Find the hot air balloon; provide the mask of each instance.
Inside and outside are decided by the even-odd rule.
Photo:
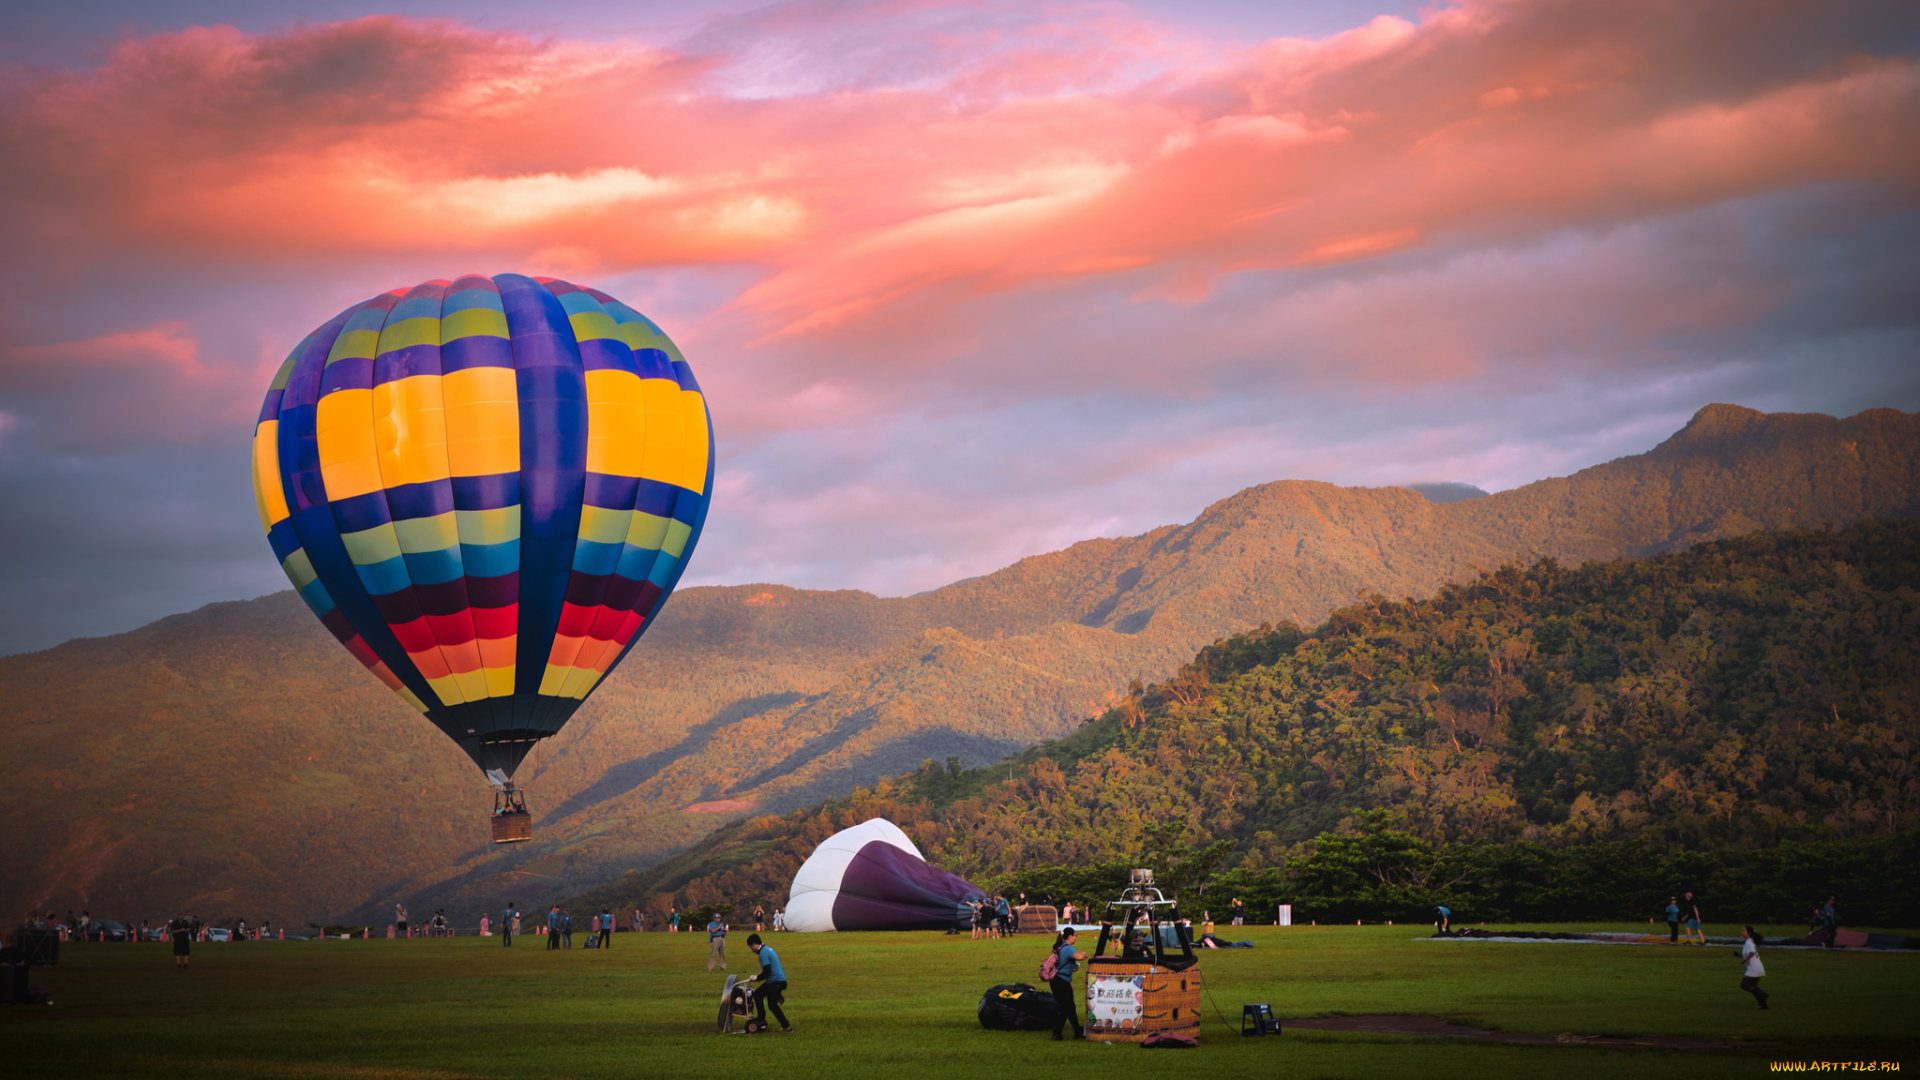
[[[983,890],[949,872],[929,865],[911,840],[890,820],[875,818],[838,832],[821,843],[794,876],[784,921],[787,929],[802,932],[871,930],[964,929],[970,922],[969,902],[984,897]]]
[[[269,543],[296,590],[334,637],[381,681],[463,748],[495,786],[495,842],[531,839],[531,821],[513,773],[537,741],[554,735],[651,624],[684,571],[706,519],[714,467],[710,419],[703,395],[682,353],[653,322],[607,294],[556,280],[506,274],[433,281],[386,293],[344,310],[298,343],[274,376],[258,419],[253,447],[254,494]]]

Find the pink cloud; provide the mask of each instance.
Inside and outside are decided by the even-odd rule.
[[[18,231],[59,233],[77,253],[153,245],[243,259],[331,253],[619,270],[705,262],[752,262],[768,272],[735,306],[775,335],[841,333],[921,290],[951,285],[975,294],[1126,273],[1144,296],[1201,297],[1219,276],[1247,269],[1361,261],[1457,236],[1523,236],[1565,226],[1623,221],[1830,178],[1910,185],[1920,176],[1920,147],[1888,134],[1920,128],[1920,68],[1902,58],[1755,72],[1728,58],[1718,11],[1752,37],[1800,34],[1822,5],[1790,2],[1758,21],[1740,4],[1617,3],[1600,19],[1587,6],[1529,1],[1445,8],[1416,25],[1385,17],[1324,41],[1278,40],[1224,57],[1187,46],[1166,31],[1121,16],[1012,21],[1004,8],[963,32],[919,6],[787,6],[748,29],[780,31],[801,55],[895,19],[891,49],[848,85],[777,96],[739,97],[739,57],[486,34],[454,23],[377,18],[256,36],[216,27],[124,41],[94,71],[15,75],[0,140],[15,167],[1,209]]]

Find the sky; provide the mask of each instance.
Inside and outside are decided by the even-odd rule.
[[[661,324],[694,363],[714,416],[719,457],[712,516],[683,585],[764,582],[909,595],[1082,540],[1182,522],[1245,486],[1287,478],[1369,486],[1451,481],[1498,491],[1650,449],[1709,402],[1839,415],[1920,405],[1920,7],[1808,0],[1675,0],[1253,3],[719,2],[506,2],[104,2],[8,6],[0,32],[0,654],[123,631],[168,614],[287,588],[252,509],[247,447],[266,382],[293,344],[342,308],[389,289],[470,272],[552,274],[614,294]]]

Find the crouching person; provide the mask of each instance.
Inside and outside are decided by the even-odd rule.
[[[769,1008],[785,1033],[792,1033],[792,1027],[781,1008],[788,982],[781,962],[774,948],[764,944],[759,934],[750,934],[747,940],[748,947],[755,954],[762,966],[754,980],[760,984],[755,990],[753,998],[759,1019],[764,1025]]]

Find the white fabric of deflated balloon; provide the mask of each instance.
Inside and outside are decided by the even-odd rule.
[[[846,868],[862,848],[876,841],[887,843],[924,862],[924,856],[898,826],[886,819],[874,818],[834,834],[820,844],[795,875],[786,909],[785,924],[789,930],[799,932],[825,932],[837,930],[831,916]]]

